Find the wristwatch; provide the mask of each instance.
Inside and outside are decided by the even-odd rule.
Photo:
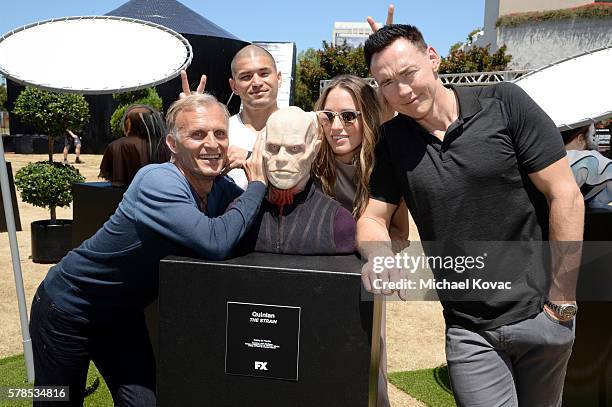
[[[568,320],[572,318],[576,315],[578,309],[577,305],[569,303],[557,305],[546,299],[545,304],[546,305],[565,320]]]

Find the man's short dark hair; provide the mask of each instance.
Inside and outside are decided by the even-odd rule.
[[[268,58],[270,63],[270,67],[277,73],[277,68],[275,60],[271,53],[266,49],[260,46],[253,44],[249,44],[238,51],[233,58],[231,62],[231,70],[232,78],[236,79],[235,78],[236,73],[236,67],[237,61],[243,58],[249,57],[253,57],[262,56]]]
[[[427,50],[427,45],[424,40],[422,33],[414,26],[401,24],[394,24],[384,26],[370,36],[365,43],[364,48],[364,54],[368,67],[370,67],[373,55],[383,50],[396,40],[402,38],[407,40],[420,50],[425,51]]]
[[[584,135],[588,134],[589,129],[591,125],[585,125],[587,126],[582,126],[574,129],[566,130],[561,132],[562,137],[565,145],[569,144],[571,142],[580,135],[582,134]]]

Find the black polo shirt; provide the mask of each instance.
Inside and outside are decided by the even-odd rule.
[[[441,242],[492,241],[542,241],[548,238],[548,208],[546,200],[529,179],[527,175],[545,168],[566,155],[561,135],[552,121],[522,89],[512,83],[501,83],[485,87],[454,87],[459,103],[459,118],[449,126],[442,141],[430,134],[414,120],[401,114],[383,125],[381,138],[375,149],[375,164],[370,180],[371,198],[396,205],[403,196],[415,221],[422,241]],[[530,254],[522,254],[511,277],[516,283],[511,294],[505,293],[500,297],[494,292],[484,294],[481,303],[464,304],[444,301],[446,323],[485,329],[521,320],[540,311],[543,297],[547,293],[549,276],[543,269],[535,251]],[[511,301],[498,302],[499,297]]]

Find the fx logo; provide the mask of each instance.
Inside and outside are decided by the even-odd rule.
[[[267,364],[268,362],[255,361],[255,370],[263,370],[267,371]]]

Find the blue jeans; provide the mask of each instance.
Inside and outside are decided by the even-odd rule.
[[[527,406],[550,407],[561,406],[562,392],[567,364],[570,356],[575,335],[575,319],[565,322],[556,321],[543,311],[534,316],[518,322],[493,329],[476,332],[457,327],[446,327],[446,354],[451,382],[456,402],[459,407],[467,406],[474,407],[510,407]]]
[[[58,308],[47,295],[41,283],[34,297],[31,310],[30,329],[34,354],[35,386],[69,386],[70,403],[34,402],[34,406],[41,405],[82,406],[89,363],[92,359],[105,380],[117,406],[155,406],[155,362],[143,314],[135,315],[128,318],[119,315],[109,323],[95,323],[67,313]]]

